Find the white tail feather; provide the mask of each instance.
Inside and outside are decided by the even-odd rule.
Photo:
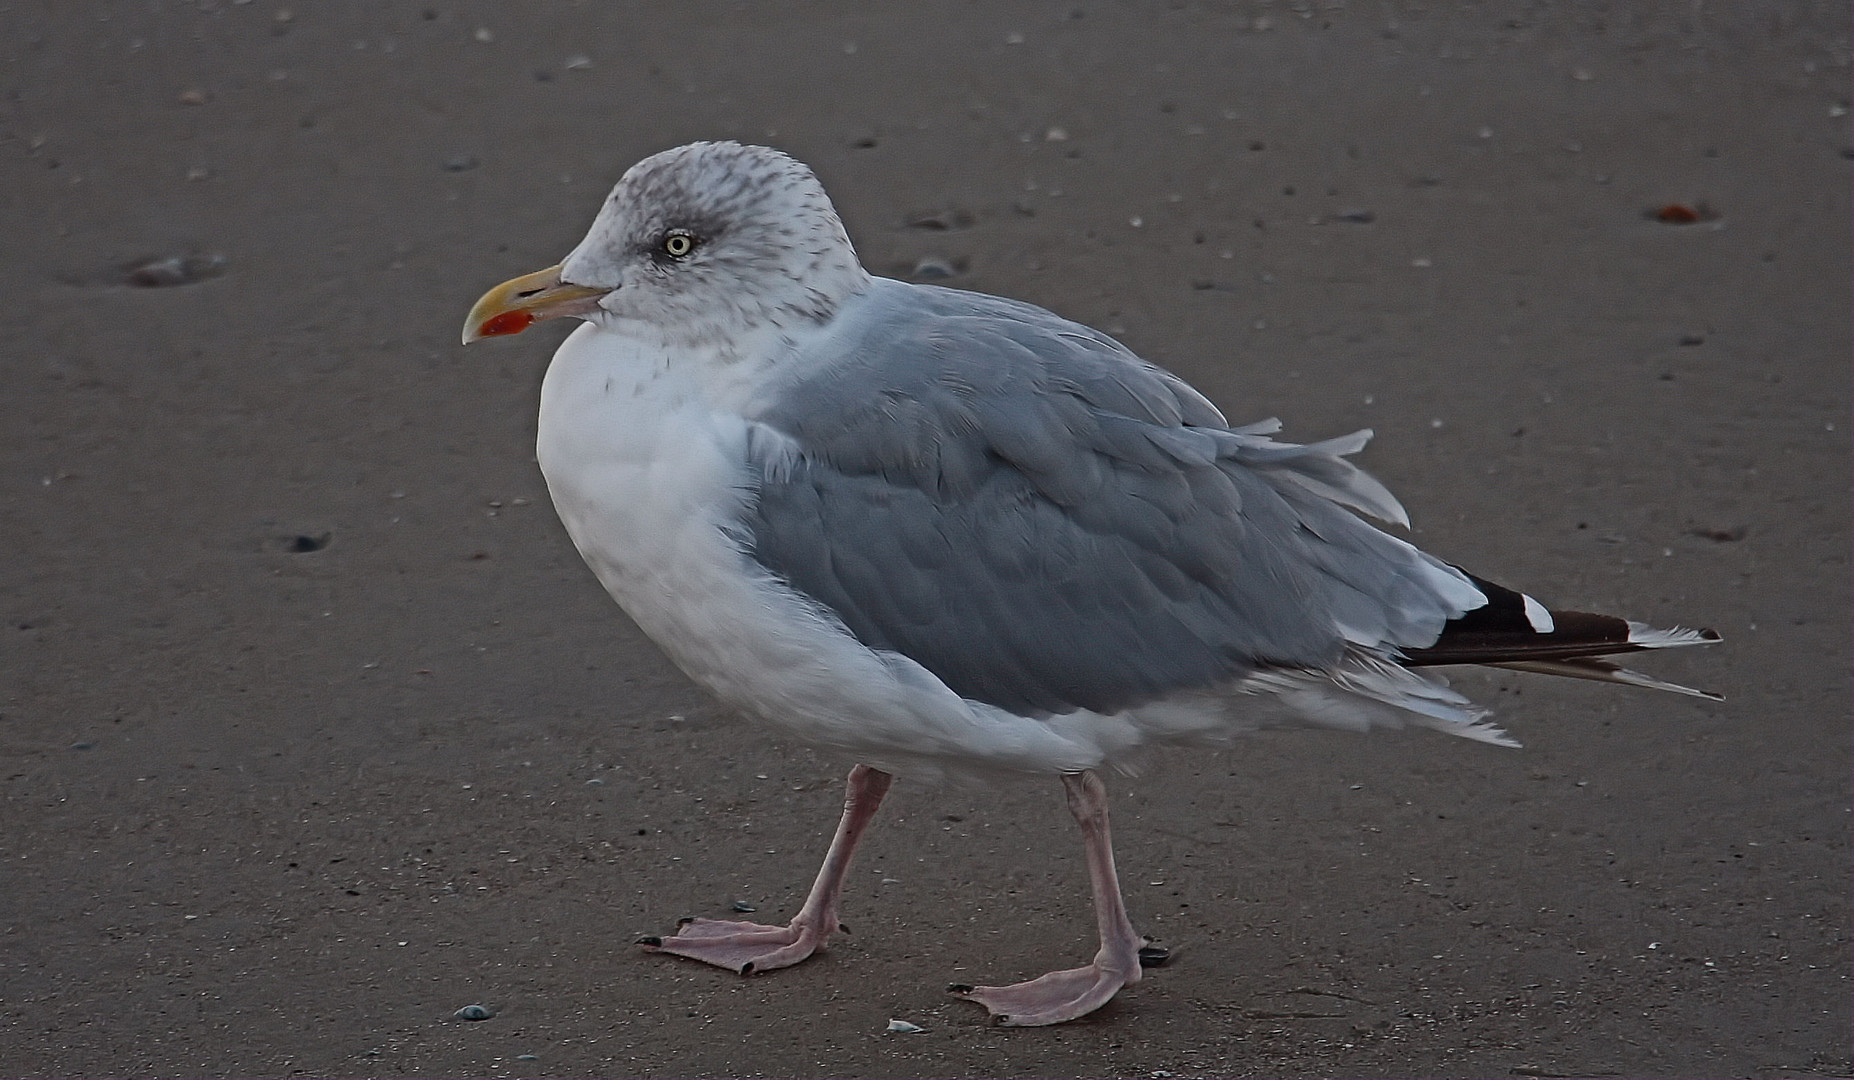
[[[1629,644],[1642,648],[1659,648],[1709,644],[1715,644],[1722,640],[1716,632],[1704,630],[1694,630],[1676,626],[1669,629],[1660,629],[1629,619]]]
[[[1338,667],[1330,671],[1277,669],[1255,673],[1241,682],[1238,690],[1272,695],[1295,719],[1319,725],[1359,731],[1375,726],[1394,727],[1415,724],[1478,741],[1515,748],[1521,745],[1498,727],[1486,721],[1489,712],[1448,687],[1439,676],[1418,673],[1369,653],[1355,651]]]

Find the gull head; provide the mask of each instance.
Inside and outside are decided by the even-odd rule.
[[[584,239],[561,264],[499,285],[475,304],[465,325],[464,341],[517,332],[542,319],[572,315],[609,329],[681,344],[723,344],[746,333],[826,322],[844,301],[867,288],[869,280],[823,187],[808,167],[777,150],[728,142],[700,142],[658,153],[630,167],[609,195]]]

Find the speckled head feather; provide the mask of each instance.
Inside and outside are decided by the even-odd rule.
[[[668,342],[717,344],[758,329],[820,323],[830,318],[846,299],[866,289],[870,280],[821,184],[807,166],[776,150],[730,142],[699,142],[659,153],[636,164],[617,183],[586,236],[563,263],[563,281],[613,289],[599,305],[610,318],[646,323]],[[691,246],[678,256],[665,247],[672,236],[686,236]]]

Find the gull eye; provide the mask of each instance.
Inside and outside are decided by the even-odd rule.
[[[695,235],[683,230],[672,230],[664,235],[659,245],[662,253],[673,259],[682,259],[691,254],[697,243]]]

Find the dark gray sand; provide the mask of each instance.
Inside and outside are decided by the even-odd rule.
[[[1849,1065],[1849,38],[1845,4],[1483,5],[1388,3],[806,5],[123,0],[0,9],[5,388],[0,727],[0,1072],[9,1075],[1842,1076]],[[1527,747],[1515,752],[1429,734],[1279,733],[1112,781],[1121,866],[1134,918],[1176,958],[1094,1017],[1054,1030],[997,1030],[945,983],[1023,978],[1094,949],[1079,842],[1054,782],[1000,791],[901,785],[859,860],[845,914],[855,932],[803,967],[749,979],[636,950],[633,938],[743,901],[771,919],[794,910],[834,822],[843,767],[724,713],[671,669],[600,591],[555,522],[531,454],[537,384],[559,328],[459,350],[461,317],[484,287],[564,255],[622,169],[650,151],[713,136],[774,143],[818,169],[872,269],[905,275],[937,259],[953,285],[1026,299],[1111,331],[1245,420],[1279,414],[1300,440],[1377,428],[1363,461],[1405,499],[1427,548],[1555,603],[1722,630],[1726,645],[1652,657],[1646,669],[1728,694],[1725,704],[1523,675],[1460,678]],[[1670,204],[1702,220],[1653,221]]]

